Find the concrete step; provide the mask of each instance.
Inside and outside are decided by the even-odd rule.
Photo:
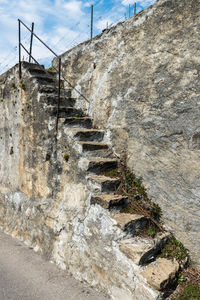
[[[145,267],[143,267],[143,269],[140,273],[146,280],[149,285],[155,289],[159,291],[164,291],[169,287],[174,284],[174,283],[177,279],[177,274],[179,269],[179,265],[177,261],[175,260],[168,260],[164,258],[159,258],[154,262],[153,262]]]
[[[122,230],[127,232],[128,234],[135,235],[145,228],[148,224],[149,222],[148,218],[142,215],[134,214],[123,213],[119,213],[111,217],[116,223],[116,225],[120,227]]]
[[[103,139],[104,135],[104,131],[92,129],[71,129],[71,132],[76,139],[80,141],[94,141],[101,142]]]
[[[107,171],[111,170],[116,169],[118,165],[118,161],[116,159],[106,158],[89,158],[87,162],[86,171],[88,171],[90,173],[100,174]]]
[[[59,108],[59,118],[66,118],[71,117],[76,118],[76,115],[81,115],[82,113],[82,111],[73,107],[69,107],[61,106]],[[57,115],[57,107],[55,106],[47,106],[47,108],[46,108],[48,111],[50,115],[55,116]]]
[[[82,153],[84,157],[95,157],[99,158],[100,157],[105,158],[109,158],[113,157],[113,153],[111,149],[108,148],[107,144],[106,144],[99,142],[78,142],[78,144],[80,147]]]
[[[100,142],[86,141],[81,141],[77,143],[82,146],[82,150],[85,151],[91,151],[108,149],[108,145],[104,143]]]
[[[55,86],[50,85],[46,84],[48,85],[43,85],[39,86],[39,92],[41,93],[45,93],[45,95],[48,94],[54,94],[58,95],[58,88]],[[69,89],[61,89],[61,95],[67,97],[71,97],[71,90]]]
[[[56,78],[57,73],[53,71],[47,71],[46,69],[42,68],[36,68],[38,69],[30,67],[28,70],[29,72],[32,76],[36,76],[41,74],[46,75],[51,77]]]
[[[93,124],[92,119],[88,117],[79,117],[81,118],[77,117],[78,118],[74,117],[68,117],[66,118],[61,118],[60,122],[61,121],[63,121],[63,125],[65,125],[70,128],[92,128]]]
[[[47,83],[50,84],[48,83],[56,84],[56,80],[52,77],[47,75],[48,74],[37,74],[39,75],[35,75],[31,77],[32,79],[36,80],[38,84],[42,84],[46,85]]]
[[[40,101],[44,103],[47,103],[47,105],[52,106],[57,106],[58,98],[58,94],[42,94],[40,97]],[[60,99],[60,106],[69,107],[74,107],[76,100],[77,99],[69,97],[61,96]]]
[[[149,237],[150,238],[139,237],[139,236],[131,238],[124,240],[121,242],[119,247],[122,252],[137,265],[144,265],[156,260],[156,256],[165,245],[172,234],[168,233],[164,232],[165,233],[158,233],[154,239]]]
[[[28,70],[29,71],[31,69],[37,71],[37,70],[41,70],[41,68],[45,69],[44,66],[45,65],[39,65],[34,63],[30,63],[25,61],[23,62],[22,63],[22,68],[24,68]]]
[[[118,178],[112,178],[105,176],[98,175],[94,175],[87,178],[87,183],[90,190],[95,193],[111,193],[115,192],[120,183],[120,179]]]
[[[122,195],[107,194],[103,194],[101,195],[92,195],[91,200],[91,205],[94,204],[98,204],[104,208],[106,209],[119,208],[124,207],[128,205],[128,197],[120,196]]]

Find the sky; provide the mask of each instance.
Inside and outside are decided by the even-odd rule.
[[[129,3],[131,8],[131,16],[133,16],[134,1],[137,5],[137,13],[155,3],[157,0],[0,0],[0,74],[4,72],[18,62],[18,19],[20,19],[30,28],[33,21],[34,23],[34,30],[37,35],[55,51],[58,55],[77,45],[79,43],[89,39],[90,37],[91,11],[91,5],[94,5],[94,36],[100,33],[104,29],[124,20],[129,17]],[[41,63],[45,64],[47,67],[51,65],[52,56],[49,51],[39,44],[34,37],[33,44],[33,56]],[[30,35],[29,31],[22,28],[22,42],[29,50],[30,40]],[[27,54],[23,53],[24,60],[28,59]]]

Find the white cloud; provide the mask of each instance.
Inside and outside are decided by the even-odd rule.
[[[69,2],[65,4],[64,5],[65,9],[66,9],[68,14],[69,14],[70,17],[72,15],[70,14],[75,15],[82,15],[83,13],[81,9],[82,3],[81,1],[71,1]]]
[[[97,29],[99,29],[101,32],[104,28],[105,30],[108,26],[108,28],[112,25],[113,21],[111,19],[107,18],[106,18],[105,19],[98,21],[96,25],[95,25]]]
[[[144,7],[151,5],[157,1],[155,0],[123,0],[122,3],[123,5],[128,6],[129,4],[132,5],[135,3],[136,3]]]
[[[5,66],[9,67],[17,63],[18,58],[17,56],[16,45],[18,45],[18,17],[30,27],[33,21],[35,24],[35,31],[55,52],[59,54],[69,49],[78,43],[88,39],[90,35],[90,8],[91,4],[94,4],[94,35],[97,34],[108,26],[124,19],[124,15],[127,10],[127,5],[133,3],[133,0],[53,0],[0,0],[0,31],[1,35],[0,42],[0,74]],[[37,43],[35,37],[33,44],[35,47],[34,54],[37,59],[44,59],[46,63],[49,54]],[[22,29],[22,38],[25,45],[29,48],[30,33]],[[157,0],[136,0],[141,5],[148,6]]]

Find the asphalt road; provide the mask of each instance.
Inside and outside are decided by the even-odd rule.
[[[76,300],[107,300],[109,299],[85,285],[79,282],[67,275],[64,271],[60,270],[53,264],[49,262],[19,241],[5,234],[0,229],[0,300]]]

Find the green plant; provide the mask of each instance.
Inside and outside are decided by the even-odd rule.
[[[183,245],[181,242],[177,241],[175,237],[171,237],[168,241],[165,246],[161,251],[161,253],[159,256],[164,258],[171,259],[175,258],[177,261],[181,263],[182,262],[187,258],[189,257],[188,251]]]
[[[200,287],[197,285],[191,284],[187,284],[189,285],[186,285],[180,294],[172,298],[172,300],[200,300]]]
[[[10,133],[10,137],[12,137],[12,133]]]
[[[69,154],[68,153],[64,153],[63,158],[67,163],[69,159]]]
[[[15,83],[13,83],[11,84],[13,89],[16,89],[16,87]]]
[[[0,101],[1,102],[5,101],[1,98]]]
[[[20,88],[24,90],[25,90],[25,86],[24,82],[21,82],[20,84]]]
[[[147,231],[147,235],[153,238],[155,237],[156,233],[157,232],[153,229],[148,229]]]
[[[49,68],[45,70],[52,72],[53,71],[53,67],[49,67]]]
[[[184,282],[185,279],[183,275],[179,274],[178,281],[179,283]]]

